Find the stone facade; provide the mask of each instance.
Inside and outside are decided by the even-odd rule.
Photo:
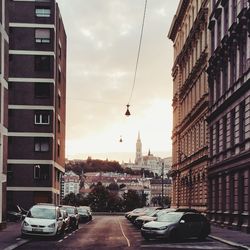
[[[208,83],[206,70],[208,57],[207,35],[208,4],[208,0],[189,0],[185,1],[180,1],[176,14],[174,17],[168,36],[174,42],[174,61],[172,70],[173,82],[173,122],[172,145],[172,167],[171,174],[173,181],[173,190],[172,205],[175,207],[185,207],[194,208],[201,211],[205,211],[207,206],[207,169],[208,161],[207,152],[208,148],[207,135],[207,124],[206,119],[208,112]]]
[[[210,161],[208,170],[209,188],[209,206],[208,211],[212,222],[225,226],[250,232],[250,122],[250,12],[249,1],[245,0],[236,0],[220,1],[210,0],[211,10],[209,21],[209,28],[211,33],[210,48],[210,55],[208,72],[209,76],[209,89],[210,97],[209,104],[210,110],[208,120],[208,125],[210,134],[209,145],[209,157]]]

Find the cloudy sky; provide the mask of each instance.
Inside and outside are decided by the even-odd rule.
[[[68,39],[67,76],[67,109],[66,156],[71,159],[88,157],[124,161],[134,160],[135,154],[135,145],[139,130],[140,132],[144,154],[150,149],[153,154],[163,157],[171,156],[172,106],[172,81],[171,72],[173,53],[171,41],[167,37],[170,25],[177,8],[178,1],[156,0],[148,0],[141,51],[136,81],[130,104],[131,116],[127,117],[124,115],[131,93],[135,68],[145,2],[144,0],[58,0]],[[121,136],[124,142],[118,142]]]

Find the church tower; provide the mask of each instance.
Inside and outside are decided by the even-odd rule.
[[[138,132],[138,138],[136,144],[136,153],[135,164],[140,164],[142,160],[142,145],[140,137],[140,132]]]

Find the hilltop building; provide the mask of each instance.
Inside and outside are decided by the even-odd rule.
[[[172,160],[171,157],[163,158],[163,159],[159,157],[153,155],[150,150],[149,150],[147,155],[143,155],[142,152],[142,144],[140,136],[140,133],[138,133],[138,136],[136,144],[136,152],[135,163],[123,163],[121,167],[126,168],[127,167],[132,169],[133,170],[147,170],[156,174],[159,176],[162,174],[162,168],[163,170],[164,175],[167,175],[169,171],[172,164]]]
[[[69,172],[65,172],[65,173],[62,177],[61,198],[62,197],[63,197],[70,193],[78,194],[79,193],[80,185],[80,176],[76,174],[72,171],[67,171]]]
[[[7,204],[18,204],[27,209],[35,203],[42,202],[51,202],[58,205],[60,201],[60,182],[61,176],[64,171],[65,153],[65,110],[66,88],[66,36],[62,19],[58,5],[55,0],[48,1],[9,1],[9,17],[10,21],[9,25],[10,31],[9,39],[10,43],[9,47],[9,103],[8,107],[9,121],[8,144],[8,167],[7,200]]]

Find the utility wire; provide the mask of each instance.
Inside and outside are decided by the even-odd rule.
[[[143,33],[144,27],[145,19],[147,4],[147,0],[145,0],[144,12],[143,17],[141,31],[139,44],[137,56],[135,70],[134,75],[133,84],[129,100],[128,105],[131,101],[135,85],[137,73],[138,66],[140,55],[141,46],[142,42]]]

